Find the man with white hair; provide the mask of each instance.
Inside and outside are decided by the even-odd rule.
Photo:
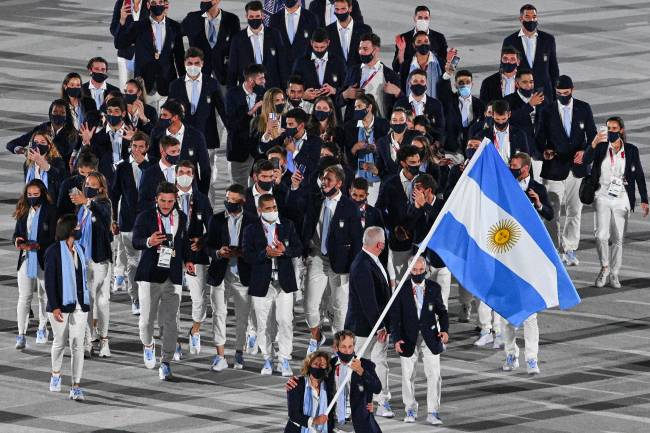
[[[377,373],[382,385],[382,391],[374,397],[378,402],[377,416],[394,417],[389,401],[387,352],[389,325],[388,317],[384,318],[376,334],[371,335],[372,330],[389,300],[391,295],[386,271],[379,260],[379,256],[385,247],[385,235],[382,227],[372,226],[365,229],[363,237],[363,247],[350,266],[349,297],[347,315],[345,322],[345,329],[349,329],[356,334],[355,350],[358,352],[368,338],[373,339],[368,347],[371,361],[375,363]]]

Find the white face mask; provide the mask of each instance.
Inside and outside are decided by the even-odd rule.
[[[417,31],[427,31],[429,30],[429,26],[430,20],[421,19],[417,19],[419,20],[416,20],[416,24],[415,26]]]
[[[279,214],[276,210],[272,212],[262,212],[261,214],[262,220],[263,218],[266,222],[271,224],[277,221]]]
[[[191,186],[193,181],[193,176],[185,175],[181,175],[176,178],[176,181],[179,186],[183,188],[187,188]]]
[[[200,66],[192,65],[190,66],[186,66],[186,70],[187,74],[191,77],[195,77],[199,75],[201,72],[201,68]]]

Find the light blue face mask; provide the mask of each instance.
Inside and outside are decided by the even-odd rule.
[[[466,98],[470,96],[471,94],[471,86],[463,85],[464,86],[460,86],[458,89],[459,94],[464,98]]]

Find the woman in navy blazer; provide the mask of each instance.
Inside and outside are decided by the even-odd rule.
[[[308,355],[303,362],[300,375],[297,379],[297,387],[287,391],[288,414],[289,418],[284,429],[284,433],[333,432],[335,425],[335,410],[330,411],[329,415],[323,414],[335,392],[332,388],[332,381],[326,380],[331,370],[330,357],[325,351],[315,351]]]
[[[88,316],[89,331],[87,336],[86,347],[87,352],[91,350],[91,339],[90,330],[96,335],[91,336],[101,338],[99,357],[110,357],[110,351],[108,345],[109,307],[112,255],[111,243],[113,238],[111,230],[112,213],[111,208],[111,203],[108,197],[108,189],[105,177],[100,172],[93,172],[86,177],[83,191],[78,194],[71,195],[71,200],[76,206],[76,213],[82,236],[80,242],[85,250],[88,267],[88,284],[90,295],[91,312]]]
[[[26,342],[25,336],[29,322],[29,314],[34,290],[37,288],[39,308],[39,323],[36,340],[36,344],[46,344],[48,339],[46,306],[47,302],[45,292],[43,270],[45,251],[54,240],[54,232],[56,225],[56,208],[53,204],[42,181],[35,178],[26,185],[19,200],[13,215],[16,221],[13,237],[14,244],[19,251],[17,271],[18,292],[17,315],[18,334],[16,338],[16,349],[24,349]]]
[[[84,355],[84,339],[87,323],[87,315],[90,308],[89,294],[86,279],[87,269],[84,250],[77,240],[79,233],[76,215],[68,214],[60,218],[56,225],[56,232],[55,241],[45,252],[45,265],[44,272],[47,297],[47,309],[54,336],[51,355],[52,367],[52,375],[50,381],[50,392],[61,392],[61,369],[66,343],[70,345],[72,372],[72,386],[70,390],[70,398],[76,400],[84,400],[83,390],[79,386],[83,369]]]
[[[40,130],[33,133],[29,146],[25,150],[26,159],[23,167],[25,183],[38,179],[42,181],[53,201],[56,202],[60,186],[62,182],[67,176],[67,172],[64,161],[53,141],[52,137],[48,131],[44,130]]]

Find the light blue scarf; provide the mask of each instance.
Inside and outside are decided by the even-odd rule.
[[[303,404],[303,414],[309,417],[312,417],[312,403],[313,405],[312,396],[312,391],[309,379],[309,377],[305,377],[305,388]],[[328,405],[327,396],[325,386],[325,380],[320,382],[319,407],[316,416],[318,416],[326,413]],[[314,425],[311,427],[317,431],[327,433],[328,431],[328,424],[327,423],[318,426]],[[310,430],[306,427],[301,427],[301,433],[310,433]]]
[[[92,260],[92,214],[89,209],[88,213],[84,220],[85,207],[81,206],[78,212],[77,216],[77,220],[81,228],[82,236],[80,242],[83,248],[85,253],[86,260]]]
[[[25,183],[29,183],[30,182],[36,178],[35,171],[35,164],[32,164],[28,169],[26,176]],[[48,173],[45,171],[41,171],[40,174],[40,178],[41,180],[44,184],[47,190],[48,186]]]
[[[63,305],[76,305],[78,301],[77,296],[76,274],[75,265],[73,261],[73,256],[68,247],[66,241],[60,241],[61,262],[62,270],[63,296]],[[76,240],[74,241],[74,247],[78,255],[80,264],[82,268],[83,296],[83,305],[89,305],[89,294],[86,282],[86,261],[83,249]]]
[[[36,278],[38,270],[38,262],[37,253],[34,249],[27,252],[27,276],[30,278]],[[30,241],[37,241],[38,228],[40,212],[42,206],[39,206],[36,210],[32,220],[29,232],[28,239]]]

